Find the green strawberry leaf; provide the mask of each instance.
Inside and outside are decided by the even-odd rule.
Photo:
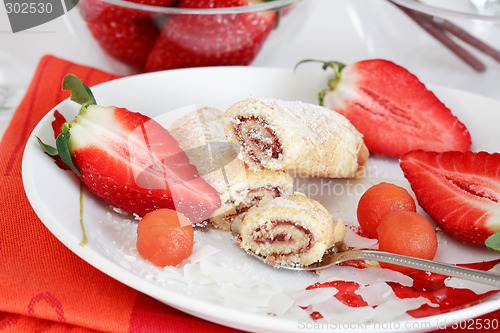
[[[488,249],[493,251],[500,252],[500,232],[498,232],[490,236],[486,239],[485,244]]]
[[[312,59],[304,59],[299,62],[295,65],[294,70],[299,66],[304,63],[311,62],[317,62],[323,64],[322,69],[326,70],[330,67],[334,70],[335,78],[340,77],[340,74],[346,65],[342,63],[335,61],[327,61]]]
[[[80,171],[77,168],[73,163],[71,156],[70,150],[68,145],[69,137],[70,139],[70,134],[68,129],[66,125],[63,128],[63,130],[56,140],[56,145],[58,153],[62,161],[69,167],[79,176],[81,175]]]
[[[334,77],[328,81],[328,88],[323,90],[318,94],[319,104],[323,106],[324,97],[328,92],[333,91],[340,80],[342,70],[347,66],[344,64],[339,62],[333,61],[327,61],[312,59],[305,59],[295,64],[294,71],[299,66],[304,63],[311,62],[318,62],[323,64],[322,69],[327,70],[330,66],[334,72]]]
[[[56,156],[58,155],[58,151],[56,148],[44,143],[37,135],[36,137],[37,139],[44,152],[51,156]]]
[[[91,105],[95,105],[96,103],[95,99],[89,87],[84,84],[79,78],[72,74],[67,74],[63,80],[62,86],[63,90],[72,90],[71,96],[71,100],[82,105],[84,107]]]
[[[59,156],[64,163],[69,167],[79,176],[81,175],[80,171],[75,166],[72,161],[68,143],[70,136],[70,134],[66,127],[64,128],[62,133],[57,137],[56,142],[56,147],[54,147],[44,143],[38,136],[36,137],[38,141],[44,152],[51,156]]]

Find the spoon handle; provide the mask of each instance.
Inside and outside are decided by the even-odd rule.
[[[500,274],[498,273],[484,271],[447,264],[433,261],[380,251],[366,250],[355,250],[336,253],[334,261],[338,263],[343,261],[364,259],[365,260],[372,260],[384,262],[431,272],[444,275],[456,277],[472,281],[488,284],[493,286],[500,287]]]

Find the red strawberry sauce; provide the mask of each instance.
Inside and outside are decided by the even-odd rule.
[[[355,291],[360,287],[358,283],[351,281],[334,281],[330,282],[322,283],[317,283],[310,286],[305,289],[308,290],[322,288],[326,288],[333,287],[340,291],[333,296],[344,304],[352,307],[356,307],[367,306],[368,304],[364,301],[360,295],[355,294]]]
[[[468,289],[460,289],[446,286],[445,281],[448,277],[443,275],[427,272],[420,271],[407,275],[413,279],[413,284],[411,287],[402,285],[395,282],[387,282],[398,298],[402,299],[423,297],[427,299],[436,306],[431,306],[424,304],[416,309],[408,311],[408,314],[415,318],[418,318],[436,315],[460,309],[480,303],[489,297],[500,291],[494,290],[482,294],[478,294]],[[306,290],[333,287],[339,291],[333,296],[346,305],[352,307],[360,307],[368,305],[361,296],[355,293],[360,286],[358,283],[350,281],[330,281],[332,282],[318,283],[314,284],[306,288]],[[495,260],[468,264],[460,264],[459,266],[472,268],[482,270],[490,270],[496,265],[500,263],[500,259]],[[324,318],[319,312],[314,312],[309,315],[315,320]],[[365,268],[357,262],[353,266],[359,269]]]

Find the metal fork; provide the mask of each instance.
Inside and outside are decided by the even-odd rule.
[[[407,267],[439,274],[456,277],[471,281],[478,282],[494,286],[500,288],[500,273],[483,271],[429,260],[422,259],[391,253],[373,250],[344,250],[341,246],[335,250],[326,252],[321,261],[307,266],[295,266],[283,264],[271,265],[277,268],[295,270],[310,271],[324,269],[330,266],[338,264],[342,262],[353,260],[373,260]],[[247,252],[262,261],[271,264],[263,257],[251,252]]]

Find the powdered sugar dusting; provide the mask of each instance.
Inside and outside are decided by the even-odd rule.
[[[365,160],[362,156],[365,149],[362,136],[344,116],[333,111],[317,105],[302,102],[276,99],[264,99],[250,98],[236,103],[227,110],[224,119],[224,128],[229,141],[241,145],[240,157],[251,167],[257,169],[261,167],[272,170],[283,170],[293,173],[321,177],[356,177],[359,170],[364,164]]]

